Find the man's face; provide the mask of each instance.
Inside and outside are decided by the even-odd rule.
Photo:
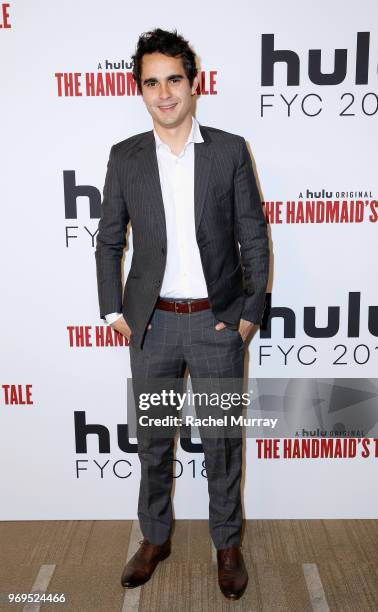
[[[148,111],[152,117],[153,122],[165,128],[173,128],[178,126],[185,120],[187,116],[192,114],[192,96],[199,82],[196,76],[191,87],[183,66],[181,58],[170,57],[160,53],[155,52],[143,55],[142,62],[141,80],[142,86],[142,95]]]

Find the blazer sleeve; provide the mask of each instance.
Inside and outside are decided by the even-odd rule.
[[[113,144],[110,151],[103,193],[101,216],[98,226],[95,254],[100,318],[105,319],[105,315],[115,312],[122,313],[122,278],[121,263],[124,249],[126,245],[126,231],[129,219],[126,203],[122,194]]]
[[[249,153],[247,148],[245,139],[241,137],[238,165],[234,177],[236,237],[240,245],[240,251],[244,275],[244,289],[245,299],[241,317],[253,323],[260,324],[263,316],[266,291],[269,273],[269,243],[267,231],[267,225]]]

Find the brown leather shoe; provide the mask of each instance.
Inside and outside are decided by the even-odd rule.
[[[223,595],[229,599],[235,600],[240,598],[243,594],[246,588],[248,581],[248,575],[242,554],[239,546],[235,545],[228,548],[217,550],[218,572],[218,582]]]
[[[127,563],[122,573],[121,582],[122,586],[128,588],[132,588],[140,586],[149,580],[155,569],[158,563],[169,556],[171,552],[171,544],[169,538],[164,544],[152,544],[145,538],[139,542],[141,545],[138,550]]]

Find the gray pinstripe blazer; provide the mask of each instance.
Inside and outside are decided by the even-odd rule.
[[[204,143],[195,143],[194,195],[196,236],[212,311],[218,319],[237,329],[240,317],[259,324],[263,313],[269,266],[269,251],[266,222],[245,138],[215,128],[200,126]],[[153,130],[133,136],[111,147],[103,194],[102,211],[97,233],[95,254],[99,303],[101,319],[111,312],[122,312],[132,331],[131,342],[137,346],[142,346],[147,325],[158,297],[165,269],[167,242],[164,210]],[[133,232],[133,253],[130,271],[122,293],[121,261],[126,243],[126,229],[130,220]]]

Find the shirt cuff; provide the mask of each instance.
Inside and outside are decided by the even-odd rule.
[[[112,313],[105,315],[106,322],[109,324],[111,324],[113,323],[121,317],[122,317],[122,313],[120,313],[114,312],[116,313]]]

